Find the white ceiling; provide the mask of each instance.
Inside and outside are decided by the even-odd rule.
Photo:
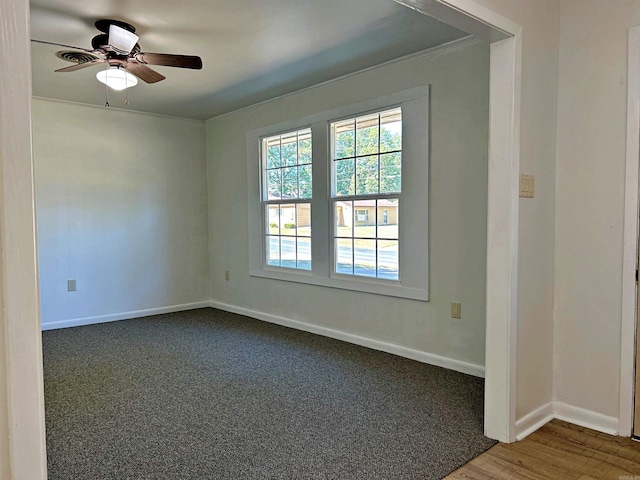
[[[35,39],[89,48],[92,37],[99,33],[93,25],[96,19],[111,18],[126,21],[136,27],[142,52],[200,55],[204,65],[201,71],[166,67],[152,67],[168,78],[156,84],[140,83],[127,91],[131,109],[141,111],[200,119],[205,119],[284,94],[463,37],[467,34],[389,0],[85,0],[31,0],[31,37]],[[95,79],[96,72],[105,66],[100,65],[69,73],[54,73],[55,69],[73,65],[54,56],[62,47],[32,43],[33,93],[38,96],[98,105],[105,104],[105,87]],[[112,107],[124,107],[125,92],[109,92],[109,100]]]

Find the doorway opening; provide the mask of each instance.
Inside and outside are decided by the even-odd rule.
[[[486,383],[485,431],[487,436],[507,442],[515,440],[515,328],[517,297],[518,198],[521,30],[519,26],[469,0],[427,1],[401,2],[491,42],[491,91],[501,93],[491,96],[491,121],[488,237]],[[27,198],[12,189],[3,189],[2,217],[15,222],[14,229],[3,232],[3,246],[11,245],[15,260],[5,265],[3,283],[9,279],[33,287],[18,294],[14,289],[15,297],[2,318],[7,335],[7,384],[12,400],[8,414],[10,424],[20,424],[22,429],[12,437],[11,459],[14,475],[21,478],[45,478],[40,467],[45,464],[42,394],[41,358],[38,338],[40,334],[36,281],[35,244],[28,237],[33,237],[34,210],[32,190],[26,189]],[[11,173],[12,177],[3,181],[28,185],[33,184],[29,139],[30,86],[28,82],[3,82],[1,114],[5,118],[13,118],[14,129],[3,129],[0,136],[2,171]],[[28,4],[27,0],[9,0],[12,7],[1,11],[3,24],[14,26],[11,41],[0,46],[0,61],[4,64],[11,62],[13,72],[29,71]],[[25,381],[25,372],[30,372],[29,381]]]

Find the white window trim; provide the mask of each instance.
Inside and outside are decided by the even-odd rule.
[[[429,149],[429,84],[385,96],[249,131],[246,136],[248,197],[249,271],[251,276],[323,286],[425,301],[429,301],[429,237],[428,233]],[[401,106],[403,110],[402,201],[400,205],[399,215],[401,219],[414,218],[413,222],[399,221],[399,236],[402,242],[399,261],[400,281],[392,281],[366,277],[332,274],[331,199],[330,137],[329,123],[337,119],[394,107]],[[312,131],[313,181],[313,197],[311,201],[312,223],[312,271],[307,271],[267,266],[265,260],[262,205],[260,139],[281,132],[310,127]]]

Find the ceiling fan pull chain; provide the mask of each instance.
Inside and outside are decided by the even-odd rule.
[[[105,84],[105,100],[106,98],[105,104],[105,108],[106,108],[110,107],[109,100],[109,89],[107,84]]]
[[[129,106],[128,93],[128,76],[125,76],[125,106],[127,107]]]

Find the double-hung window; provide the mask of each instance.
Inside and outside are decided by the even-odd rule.
[[[312,184],[312,145],[311,130],[307,128],[268,137],[262,139],[263,191],[263,200],[266,265],[273,267],[280,267],[304,270],[311,270],[311,214]]]
[[[429,86],[424,86],[353,105],[349,105],[247,132],[247,175],[249,191],[249,268],[254,276],[428,301],[428,228]]]
[[[402,108],[395,108],[333,122],[330,128],[331,135],[333,240],[333,273],[351,275],[399,281],[399,208],[401,187],[402,149]],[[389,210],[393,221],[389,223]]]

